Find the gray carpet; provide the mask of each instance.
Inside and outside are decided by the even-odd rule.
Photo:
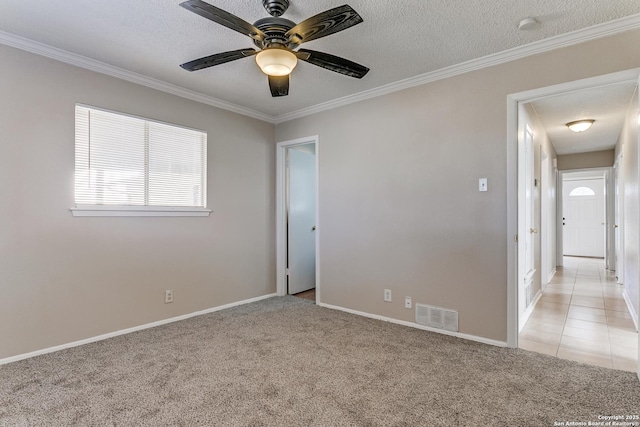
[[[326,309],[290,296],[267,300],[75,348],[0,366],[0,426],[59,426],[76,425],[107,426],[393,426],[553,426],[554,422],[597,421],[599,415],[628,415],[640,413],[640,383],[633,373],[594,367],[521,350],[499,348]]]

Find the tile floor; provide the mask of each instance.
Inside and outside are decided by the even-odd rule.
[[[564,257],[564,268],[559,268],[551,282],[546,286],[538,303],[519,336],[519,348],[547,354],[588,364],[636,372],[638,353],[638,335],[621,293],[623,287],[615,283],[615,275],[605,270],[603,261],[599,259]]]

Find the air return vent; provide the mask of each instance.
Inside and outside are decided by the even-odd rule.
[[[453,310],[449,310],[433,306],[418,304],[416,304],[416,323],[426,326],[434,328],[442,329],[454,332],[458,332],[458,312]]]
[[[528,307],[529,307],[533,300],[533,285],[531,282],[526,288],[526,293],[525,308]]]

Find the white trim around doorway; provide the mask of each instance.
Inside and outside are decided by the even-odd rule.
[[[518,218],[518,108],[520,104],[555,95],[564,94],[591,88],[616,84],[631,81],[637,82],[640,74],[640,68],[628,70],[604,75],[511,94],[507,96],[507,145],[506,150],[507,156],[507,343],[508,347],[516,348],[518,344],[518,292],[517,267],[518,263],[517,246]]]
[[[276,146],[276,272],[277,276],[276,281],[276,292],[278,296],[282,296],[287,295],[286,266],[287,258],[286,193],[286,149],[294,146],[310,144],[315,144],[316,177],[316,226],[318,231],[315,237],[316,277],[316,304],[321,302],[320,276],[319,271],[320,259],[319,244],[321,231],[319,213],[319,137],[315,135],[286,141],[278,142]]]

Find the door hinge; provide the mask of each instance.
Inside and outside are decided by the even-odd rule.
[[[514,236],[514,242],[517,243],[518,243],[518,236],[516,233]]]
[[[290,271],[288,267],[286,270],[286,275],[289,276],[290,275]]]

